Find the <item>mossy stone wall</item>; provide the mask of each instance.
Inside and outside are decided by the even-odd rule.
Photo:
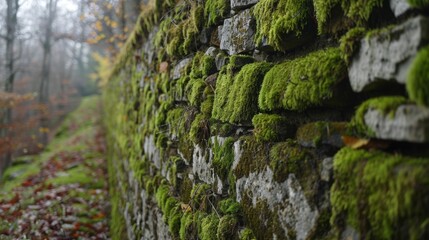
[[[383,239],[429,239],[429,107],[429,68],[427,64],[429,41],[429,1],[385,0],[209,0],[203,1],[155,0],[148,3],[138,20],[137,25],[118,58],[103,94],[105,112],[104,121],[108,134],[109,170],[112,200],[112,239]]]

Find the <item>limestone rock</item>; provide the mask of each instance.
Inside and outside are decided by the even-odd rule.
[[[220,32],[221,40],[220,44],[220,48],[229,52],[230,55],[250,51],[255,48],[254,37],[256,24],[254,19],[252,16],[252,9],[248,9],[238,14],[231,18],[226,19],[222,28]]]
[[[390,7],[396,18],[400,16],[412,8],[409,4],[407,0],[390,0]]]
[[[386,115],[375,109],[369,109],[366,113],[364,117],[365,122],[368,128],[374,132],[376,138],[394,140],[402,141],[419,142],[417,143],[429,142],[429,109],[413,105],[403,105],[398,107],[393,118],[390,114]]]
[[[182,60],[174,67],[172,76],[173,80],[176,80],[183,76],[184,71],[187,66],[192,62],[192,58],[187,58]]]
[[[225,53],[221,52],[216,55],[215,60],[217,70],[219,70],[220,71],[222,67],[228,64],[228,57]]]
[[[242,9],[257,3],[260,0],[231,0],[231,9],[235,9],[234,10],[238,9]]]
[[[349,68],[349,77],[352,88],[355,92],[360,92],[372,84],[381,80],[389,81],[389,80],[404,84],[406,80],[408,70],[419,48],[423,46],[429,42],[429,19],[421,16],[419,16],[406,21],[406,22],[391,29],[384,29],[368,39],[366,38],[362,39],[360,48],[357,54],[352,60],[351,66]]]

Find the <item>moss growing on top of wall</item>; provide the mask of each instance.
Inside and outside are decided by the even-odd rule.
[[[333,88],[347,76],[347,69],[346,65],[342,59],[340,50],[336,48],[330,48],[328,49],[311,53],[307,56],[284,62],[273,67],[266,75],[264,79],[258,101],[259,107],[263,110],[269,111],[283,109],[301,111],[311,107],[321,106],[333,97]]]
[[[379,111],[385,115],[388,115],[393,118],[395,116],[396,110],[400,105],[408,104],[411,102],[405,98],[401,96],[390,96],[388,97],[382,97],[370,99],[362,103],[356,111],[355,115],[352,120],[350,126],[351,130],[356,134],[371,137],[373,137],[375,134],[372,130],[368,128],[365,122],[365,115],[369,109],[375,109]]]
[[[330,18],[332,10],[336,7],[341,7],[345,15],[351,20],[358,26],[364,26],[369,19],[374,9],[378,7],[382,7],[384,0],[370,0],[366,1],[356,0],[314,0],[314,7],[318,24],[319,33],[322,33],[324,28],[328,22]]]
[[[419,105],[429,106],[429,45],[419,51],[415,59],[412,64],[411,68],[410,68],[406,84],[406,88],[409,96],[411,100],[415,101]]]
[[[225,122],[235,123],[250,122],[251,118],[258,112],[257,101],[257,95],[260,89],[264,75],[271,67],[270,63],[261,62],[248,64],[241,68],[240,72],[234,76],[231,70],[222,72],[218,79],[213,109],[213,113],[212,117]],[[231,69],[233,65],[229,65],[226,67]]]
[[[429,160],[423,159],[411,158],[374,151],[354,150],[350,148],[344,148],[335,155],[334,162],[334,168],[335,182],[331,190],[332,217],[331,222],[337,229],[339,234],[348,224],[358,230],[365,239],[390,239],[394,238],[405,239],[426,239],[429,235],[428,220],[429,212],[427,207],[429,192],[428,188],[429,180],[427,173],[429,169]]]
[[[261,44],[264,39],[277,50],[282,51],[285,49],[283,36],[290,34],[300,36],[307,25],[310,18],[312,8],[311,0],[260,0],[255,6],[253,13],[256,19],[257,27],[256,36],[255,36],[257,44]]]

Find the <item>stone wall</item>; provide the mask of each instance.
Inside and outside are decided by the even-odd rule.
[[[112,231],[114,239],[414,239],[429,239],[429,107],[429,0],[403,0],[218,0],[192,1],[158,0],[148,4],[138,20],[137,26],[120,55],[104,93],[105,123],[109,136],[109,166],[112,201]]]

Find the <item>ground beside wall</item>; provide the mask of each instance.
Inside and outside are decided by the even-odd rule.
[[[137,26],[120,55],[104,92],[105,124],[108,131],[109,170],[112,201],[112,238],[117,239],[429,239],[429,160],[428,156],[429,126],[429,1],[401,0],[350,1],[346,0],[246,0],[168,1],[158,0],[149,4],[139,18]]]

